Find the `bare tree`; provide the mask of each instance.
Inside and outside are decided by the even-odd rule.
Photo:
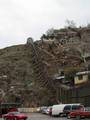
[[[54,28],[50,28],[52,29],[48,29],[46,33],[48,35],[52,35],[54,32]]]
[[[72,20],[68,20],[67,18],[66,22],[66,26],[64,27],[69,28],[69,27],[72,28],[76,28],[76,23]]]

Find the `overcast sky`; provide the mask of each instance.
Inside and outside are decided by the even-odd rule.
[[[49,28],[61,28],[65,26],[65,22],[67,19],[75,21],[77,25],[85,25],[88,23],[90,23],[90,0],[0,0],[0,48],[3,48],[9,46],[21,44],[26,43],[26,39],[29,37],[33,37],[36,40],[40,38],[42,34],[46,32]]]

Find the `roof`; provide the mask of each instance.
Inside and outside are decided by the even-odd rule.
[[[77,72],[76,75],[79,75],[90,74],[90,71],[85,71],[81,72]]]
[[[59,76],[54,79],[64,79],[66,77],[64,76]]]
[[[81,75],[90,74],[90,71],[84,71],[82,72],[78,72],[77,71],[76,76]],[[59,76],[54,78],[56,79],[54,80],[61,80],[65,78],[65,76]]]

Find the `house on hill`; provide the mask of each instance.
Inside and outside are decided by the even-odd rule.
[[[77,72],[75,76],[74,77],[74,84],[72,87],[71,80],[65,80],[65,76],[60,76],[55,78],[55,82],[56,82],[58,86],[57,87],[57,91],[58,95],[57,95],[59,100],[63,103],[81,103],[87,106],[90,106],[90,81],[89,83],[90,75],[90,71],[85,71],[81,72]]]
[[[90,71],[84,71],[82,72],[77,72],[73,79],[73,84],[76,85],[78,85],[88,82],[90,78]],[[70,85],[72,85],[72,81],[72,80],[67,80],[66,81],[65,76],[59,76],[54,79],[58,80],[60,83]],[[70,83],[71,83],[71,84],[70,84]]]
[[[84,72],[80,72],[76,73],[76,76],[74,78],[74,84],[77,85],[87,82],[89,79],[90,71],[82,71]]]

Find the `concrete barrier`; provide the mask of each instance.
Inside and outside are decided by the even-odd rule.
[[[36,108],[18,108],[18,111],[21,112],[27,113],[34,112],[39,112],[40,110],[40,108],[38,107]]]

